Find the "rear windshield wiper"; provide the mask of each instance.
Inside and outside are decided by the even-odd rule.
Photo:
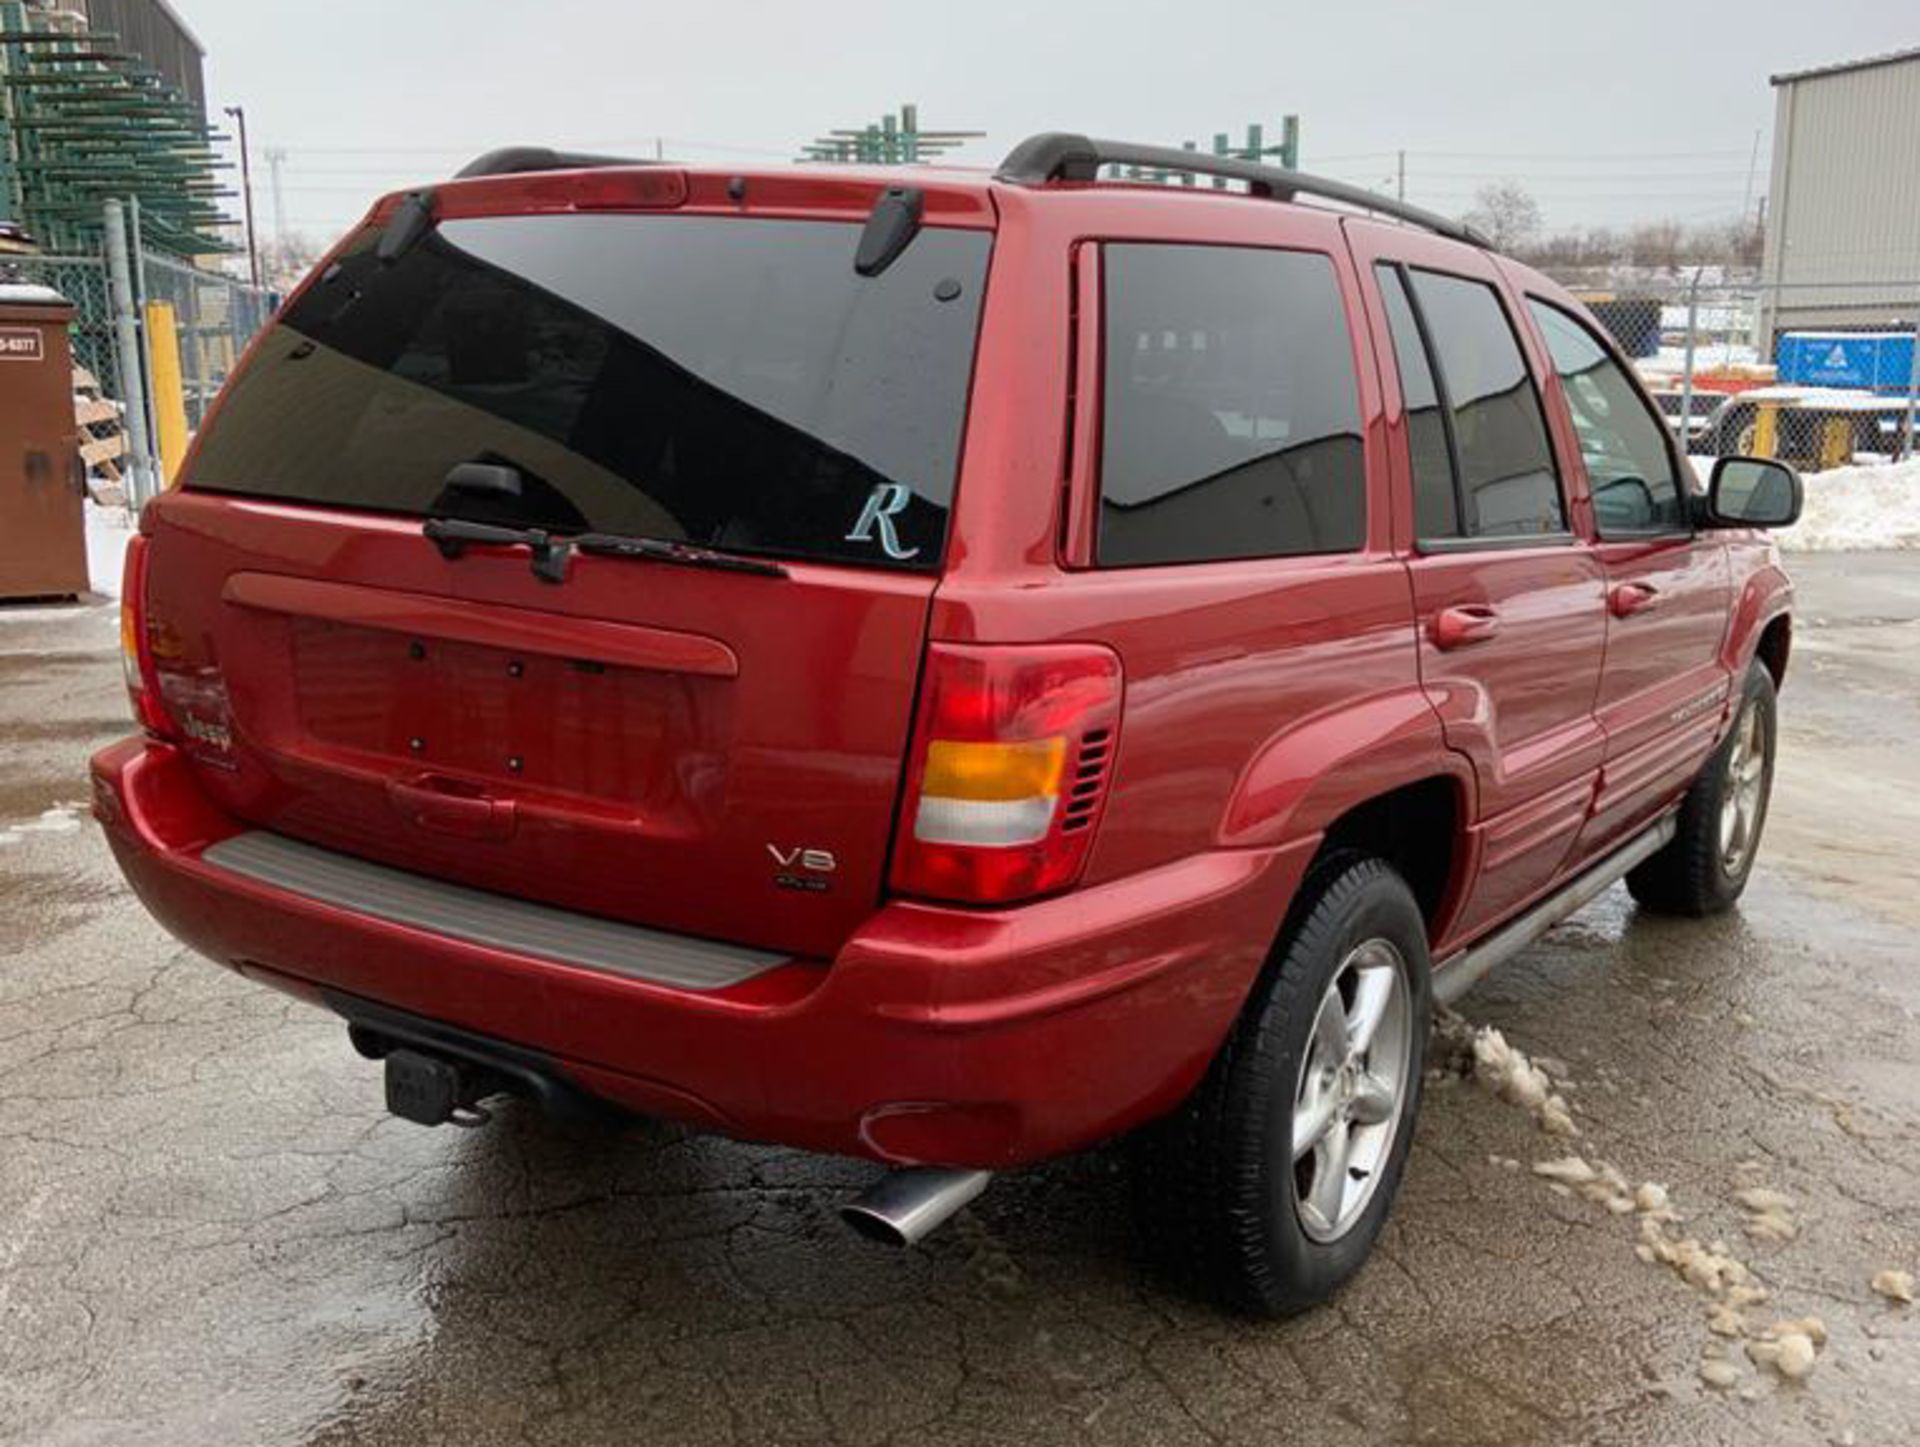
[[[678,541],[589,533],[570,538],[569,542],[583,552],[639,558],[691,566],[741,572],[760,576],[787,577],[789,571],[778,562]]]
[[[422,532],[449,559],[459,558],[470,544],[527,546],[532,553],[532,572],[543,581],[560,584],[566,580],[568,560],[573,550],[774,577],[788,577],[787,569],[773,561],[725,552],[689,543],[597,533],[560,536],[540,528],[506,526],[438,516],[425,521]]]

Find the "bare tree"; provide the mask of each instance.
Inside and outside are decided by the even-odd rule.
[[[1636,266],[1672,270],[1680,264],[1685,232],[1679,221],[1664,220],[1642,224],[1633,228],[1627,235],[1627,259]]]
[[[1542,220],[1539,206],[1529,192],[1518,181],[1506,180],[1480,188],[1473,207],[1462,219],[1486,236],[1498,251],[1515,251],[1527,245],[1541,230]]]

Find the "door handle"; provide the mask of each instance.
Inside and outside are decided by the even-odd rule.
[[[1498,617],[1494,610],[1486,605],[1468,604],[1444,608],[1433,618],[1430,631],[1433,644],[1443,650],[1450,650],[1489,640],[1498,633]]]
[[[1657,603],[1659,596],[1658,589],[1643,583],[1631,582],[1616,585],[1610,591],[1608,597],[1609,610],[1615,617],[1624,618],[1651,608]]]
[[[505,839],[513,833],[516,821],[514,800],[494,798],[474,786],[442,776],[426,773],[388,780],[385,787],[389,801],[403,816],[420,827],[463,837],[479,839]]]

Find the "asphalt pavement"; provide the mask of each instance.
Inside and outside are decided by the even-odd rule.
[[[517,1106],[483,1130],[423,1129],[385,1115],[377,1070],[354,1055],[334,1018],[233,977],[174,943],[140,910],[84,810],[86,754],[127,730],[112,607],[0,608],[0,1442],[961,1443],[1905,1444],[1920,1438],[1920,1311],[1873,1292],[1876,1272],[1920,1269],[1920,585],[1920,553],[1806,557],[1774,812],[1755,881],[1737,913],[1704,923],[1641,917],[1618,887],[1467,997],[1452,1063],[1430,1087],[1400,1204],[1371,1263],[1336,1304],[1287,1323],[1249,1323],[1194,1300],[1144,1266],[1118,1150],[1007,1177],[920,1250],[896,1253],[847,1235],[834,1210],[872,1168],[654,1127],[558,1130]],[[1466,1035],[1483,1026],[1548,1065],[1581,1134],[1557,1138],[1473,1079]],[[1592,1201],[1566,1157],[1664,1190],[1674,1222]],[[1810,1376],[1790,1381],[1747,1350],[1777,1317],[1821,1339]],[[1732,1336],[1697,1268],[1710,1254],[1763,1291]]]

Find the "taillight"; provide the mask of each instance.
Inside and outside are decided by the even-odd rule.
[[[1083,869],[1104,795],[1120,712],[1122,672],[1115,653],[1097,645],[978,646],[931,644],[900,835],[892,872],[892,887],[901,893],[966,903],[1005,903],[1067,888]]]
[[[156,673],[147,629],[145,596],[148,567],[148,538],[137,534],[129,540],[124,559],[120,617],[121,646],[124,675],[134,718],[148,733],[166,738],[174,732],[159,697]]]

